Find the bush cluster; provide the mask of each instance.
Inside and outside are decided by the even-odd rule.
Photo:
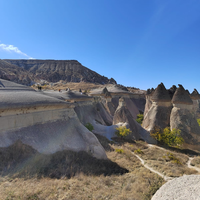
[[[125,152],[124,151],[123,149],[115,149],[116,152],[121,154]]]
[[[125,137],[131,133],[130,129],[128,128],[125,127],[127,126],[123,126],[116,128],[116,130],[115,134],[120,137],[122,138]]]
[[[197,119],[197,121],[200,127],[200,119]]]
[[[172,132],[169,127],[167,127],[164,129],[163,130],[159,128],[155,127],[153,131],[151,131],[150,135],[155,139],[161,143],[163,143],[171,147],[172,146],[176,147],[180,147],[184,142],[184,140],[181,136],[181,131],[178,129],[172,129]]]

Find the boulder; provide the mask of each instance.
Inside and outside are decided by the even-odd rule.
[[[174,180],[169,181],[162,186],[154,195],[151,200],[196,200],[200,199],[200,193],[199,195],[200,187],[200,175],[185,175],[183,176],[178,178],[172,179]]]

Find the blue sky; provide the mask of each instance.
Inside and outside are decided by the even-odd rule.
[[[176,85],[181,84],[191,92],[195,87],[200,92],[200,0],[0,0],[0,59],[27,59],[31,58],[40,59],[56,59],[63,60],[74,59],[79,61],[83,65],[109,78],[113,77],[118,83],[127,86],[132,86],[144,89],[155,87],[162,81],[168,89],[174,84]]]

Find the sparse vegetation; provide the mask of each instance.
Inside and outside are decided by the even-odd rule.
[[[182,164],[179,159],[175,157],[173,153],[169,152],[167,152],[167,156],[169,160],[176,164],[178,164],[182,165]]]
[[[154,138],[159,142],[167,145],[171,147],[171,146],[175,147],[180,148],[183,143],[184,143],[184,139],[182,138],[180,134],[182,132],[178,129],[174,129],[171,131],[169,127],[166,127],[166,128],[162,130],[159,128],[155,127],[153,131],[151,131],[150,135]]]
[[[195,157],[191,162],[191,165],[197,167],[199,167],[200,169],[200,156]]]
[[[142,123],[144,116],[143,114],[138,114],[137,117],[136,121],[140,124],[142,124]]]
[[[84,126],[90,131],[94,130],[94,128],[92,124],[90,123],[88,123]]]
[[[136,150],[133,152],[139,154],[144,154],[144,153],[140,148]]]
[[[116,127],[116,131],[115,134],[119,137],[123,138],[130,134],[131,132],[129,128],[126,128],[126,126],[122,126],[117,128]]]
[[[124,153],[124,150],[122,149],[116,149],[114,150],[118,153]]]
[[[106,153],[109,160],[106,161],[93,158],[84,152],[61,151],[49,156],[37,154],[30,149],[19,143],[9,147],[6,156],[0,159],[5,161],[0,164],[1,169],[8,169],[6,170],[18,169],[17,174],[6,176],[0,176],[0,199],[19,199],[23,200],[32,199],[38,199],[42,200],[47,199],[51,200],[66,199],[88,200],[89,199],[103,199],[120,200],[125,199],[150,200],[152,196],[165,182],[162,178],[151,172],[142,165],[140,161],[132,152],[135,151],[144,153],[137,153],[152,168],[168,176],[177,177],[186,174],[192,174],[197,173],[195,170],[189,169],[186,164],[189,158],[185,154],[158,148],[150,147],[143,141],[137,141],[133,143],[122,141],[119,143],[112,142],[102,136],[97,136],[100,142],[106,150]],[[179,160],[182,164],[178,164],[175,160]],[[6,149],[0,148],[2,152]],[[31,155],[30,159],[26,158]],[[21,164],[17,164],[18,160]],[[13,163],[15,167],[12,167]],[[1,151],[0,156],[2,156]]]
[[[197,121],[200,127],[200,119],[197,119]]]

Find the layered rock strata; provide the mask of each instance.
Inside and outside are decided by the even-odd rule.
[[[134,119],[126,105],[126,102],[124,98],[120,98],[119,101],[119,105],[115,112],[113,120],[113,125],[115,125],[119,123],[127,123],[127,124],[131,131],[131,134],[130,134],[126,137],[132,139],[137,140],[141,139],[149,143],[155,143],[154,139],[151,138],[148,132],[143,129]]]
[[[163,83],[162,83],[158,85],[158,86],[151,96],[148,97],[150,102],[152,102],[151,106],[145,114],[144,119],[142,125],[146,130],[151,131],[156,127],[160,128],[164,128],[170,125],[170,115],[172,107],[171,100],[170,96]]]
[[[179,85],[179,87],[176,91],[174,95],[172,100],[173,106],[170,117],[170,125],[171,129],[175,128],[176,129],[180,129],[181,131],[181,135],[185,141],[185,142],[184,146],[189,148],[196,149],[200,149],[200,128],[197,122],[195,115],[193,111],[193,102],[188,94],[185,90],[182,85]]]
[[[193,89],[195,90],[191,93],[190,98],[192,99],[193,103],[193,110],[195,114],[197,119],[199,119],[200,117],[200,95],[196,89]]]
[[[107,158],[104,150],[96,137],[81,124],[74,110],[74,105],[58,99],[43,94],[35,91],[27,87],[0,79],[0,120],[0,147],[8,147],[18,140],[25,144],[29,145],[41,153],[50,154],[62,150],[85,151],[96,157],[105,159]]]

